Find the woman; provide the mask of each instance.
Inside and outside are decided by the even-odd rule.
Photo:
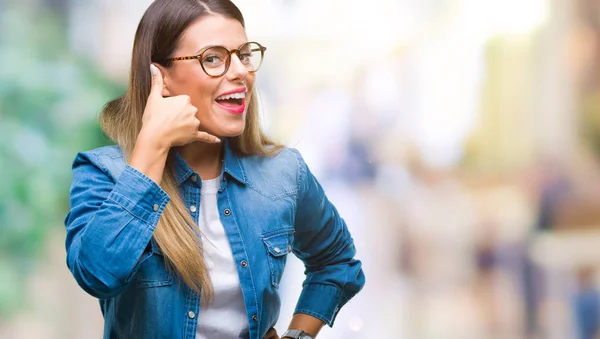
[[[99,299],[105,322],[104,338],[279,338],[273,327],[278,319],[280,305],[278,286],[288,253],[292,252],[305,263],[306,277],[286,338],[312,338],[325,323],[332,326],[339,309],[363,287],[365,281],[360,261],[354,259],[355,247],[346,226],[297,151],[277,145],[265,137],[260,129],[254,87],[256,74],[266,49],[258,43],[247,41],[242,14],[229,0],[155,0],[144,15],[135,35],[129,89],[124,96],[107,104],[100,119],[105,133],[118,144],[78,154],[74,162],[70,201],[71,209],[65,221],[67,232],[67,264],[78,283],[85,291]]]

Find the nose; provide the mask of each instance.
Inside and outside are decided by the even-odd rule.
[[[231,54],[230,66],[227,72],[227,78],[231,81],[243,81],[247,76],[249,72],[247,67],[243,64],[236,53]]]

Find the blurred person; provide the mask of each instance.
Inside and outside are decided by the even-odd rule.
[[[482,233],[475,242],[474,246],[476,267],[475,286],[475,292],[477,296],[481,313],[484,329],[488,335],[502,333],[503,329],[500,322],[501,315],[499,313],[500,304],[497,301],[497,293],[496,288],[501,272],[499,272],[498,256],[499,238],[496,224],[492,220],[482,223]]]
[[[531,231],[524,240],[524,249],[518,252],[522,253],[523,270],[522,275],[522,287],[524,299],[525,323],[525,335],[529,338],[537,338],[544,335],[544,330],[540,320],[541,309],[548,288],[544,268],[534,262],[528,253],[536,238],[541,233],[551,231],[557,226],[557,212],[561,204],[572,190],[567,179],[566,172],[559,162],[549,158],[542,158],[536,170],[539,176],[536,193],[538,197],[539,203],[535,222]]]
[[[600,292],[597,291],[594,281],[594,276],[596,272],[595,268],[588,267],[580,269],[577,273],[578,288],[573,298],[573,311],[578,335],[578,339],[597,339],[600,334]]]
[[[67,265],[78,283],[86,292],[99,299],[105,321],[103,338],[280,338],[274,328],[280,313],[279,285],[288,253],[292,252],[304,262],[306,278],[291,323],[282,338],[313,338],[325,324],[332,326],[339,311],[365,284],[360,261],[354,259],[355,247],[346,225],[297,150],[281,146],[268,139],[260,129],[254,85],[266,48],[247,39],[243,15],[230,0],[157,0],[150,5],[139,24],[134,41],[129,89],[124,96],[108,103],[101,115],[102,129],[117,145],[79,153],[74,160],[69,212],[65,220],[66,230]]]

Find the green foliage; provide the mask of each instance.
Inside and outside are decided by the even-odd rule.
[[[68,208],[68,198],[71,175],[70,166],[77,151],[94,148],[108,143],[99,126],[97,119],[99,111],[105,102],[121,94],[125,88],[106,79],[94,65],[68,50],[63,17],[42,8],[32,9],[23,6],[13,5],[0,12],[0,41],[0,143],[0,287],[0,319],[13,313],[24,300],[24,280],[39,260],[49,229],[61,227]]]

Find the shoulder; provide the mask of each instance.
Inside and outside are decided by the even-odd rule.
[[[247,156],[240,158],[246,170],[251,172],[258,169],[262,171],[286,172],[288,171],[295,172],[304,162],[298,150],[294,148],[285,147],[275,154],[266,156],[262,155],[257,155]]]
[[[80,152],[77,154],[73,162],[73,170],[80,167],[86,167],[90,165],[99,169],[103,172],[116,179],[126,167],[126,162],[124,156],[120,147],[115,145],[106,146],[86,151]]]
[[[264,192],[270,192],[274,191],[290,193],[294,193],[298,191],[301,176],[304,171],[305,163],[299,151],[293,148],[285,147],[274,155],[264,156],[254,155],[240,158],[244,171],[249,183],[252,187]]]
[[[261,176],[290,176],[296,179],[302,169],[302,168],[306,166],[303,158],[298,150],[294,148],[285,147],[273,155],[265,156],[257,155],[247,156],[240,159],[247,175],[250,177],[258,175]]]

